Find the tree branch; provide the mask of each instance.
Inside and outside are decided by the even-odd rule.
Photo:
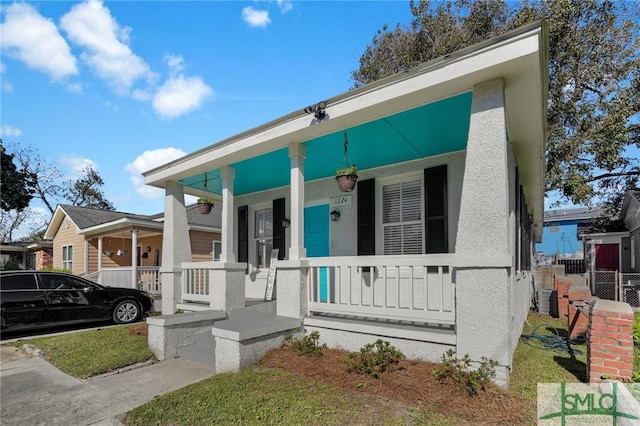
[[[635,170],[637,171],[623,172],[615,172],[606,173],[596,176],[595,176],[590,179],[584,181],[586,182],[593,182],[602,179],[614,177],[631,176],[640,176],[640,170]]]

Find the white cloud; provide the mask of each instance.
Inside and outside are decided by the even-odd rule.
[[[0,86],[1,90],[7,92],[11,92],[13,89],[13,87],[6,77],[1,78]],[[0,62],[0,74],[4,74],[6,71],[6,66],[4,63]]]
[[[185,151],[176,148],[171,147],[167,148],[162,148],[144,152],[136,158],[133,162],[126,165],[125,170],[131,174],[130,178],[136,192],[142,197],[150,199],[156,199],[161,197],[165,194],[161,189],[145,185],[142,173],[159,166],[186,155]]]
[[[83,85],[80,83],[71,83],[66,86],[66,89],[70,92],[78,94],[82,94],[83,92]]]
[[[161,116],[167,118],[176,118],[200,107],[204,100],[214,94],[213,89],[204,83],[200,77],[185,77],[180,75],[166,81],[159,89],[155,95],[152,102],[154,110]]]
[[[30,68],[47,74],[54,80],[60,80],[78,73],[75,57],[70,53],[70,48],[52,21],[40,15],[34,7],[25,3],[14,3],[4,8],[5,20],[0,26],[0,42],[1,50],[6,54],[19,60],[24,63]]]
[[[269,17],[269,12],[265,10],[257,10],[250,6],[249,6],[242,9],[242,17],[244,21],[248,24],[253,27],[266,27],[271,21]]]
[[[138,78],[153,78],[153,74],[146,62],[132,52],[128,45],[130,38],[130,28],[120,27],[107,8],[98,0],[89,0],[75,6],[61,18],[60,24],[72,42],[87,50],[80,56],[88,65],[94,69],[98,76],[106,81],[119,93],[123,94],[128,92]]]
[[[69,172],[65,174],[68,179],[74,180],[79,178],[83,175],[83,171],[89,166],[97,171],[97,165],[94,161],[80,156],[75,154],[65,154],[60,157],[59,162],[67,168]]]
[[[9,136],[14,136],[18,137],[22,135],[22,133],[21,129],[15,126],[7,124],[4,124],[0,126],[0,136],[4,137]]]
[[[293,6],[293,4],[288,0],[278,0],[277,2],[282,14],[288,13],[288,12],[292,10]]]
[[[185,67],[184,64],[184,58],[180,55],[170,54],[164,55],[164,60],[170,70],[171,75],[176,75],[182,73]]]

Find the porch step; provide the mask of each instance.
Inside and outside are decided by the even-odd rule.
[[[187,312],[195,312],[209,310],[211,309],[209,304],[208,303],[196,302],[188,302],[186,303],[182,303],[176,304],[176,308],[177,310],[181,310]]]
[[[229,319],[216,322],[212,329],[212,334],[215,340],[215,365],[217,373],[235,371],[258,362],[265,355],[268,350],[282,346],[285,336],[300,329],[301,320],[297,318],[281,317],[277,316],[275,302],[267,302],[229,311]]]
[[[234,309],[229,312],[229,319],[216,322],[213,328],[213,335],[222,337],[236,341],[242,341],[291,330],[301,326],[301,320],[294,318],[282,317],[276,316],[276,301],[271,301],[242,308]]]

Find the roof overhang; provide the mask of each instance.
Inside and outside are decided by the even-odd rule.
[[[347,130],[367,125],[376,126],[392,116],[472,92],[474,85],[497,78],[504,79],[506,127],[519,168],[520,178],[527,202],[532,212],[536,239],[541,237],[543,220],[547,94],[548,78],[548,24],[544,21],[523,27],[488,41],[421,65],[409,71],[397,74],[326,100],[327,119],[318,121],[301,109],[283,117],[214,144],[144,173],[145,184],[166,189],[168,182],[193,182],[193,186],[186,185],[185,192],[196,195],[203,190],[201,176],[215,176],[221,167],[229,166],[262,156],[273,156],[278,152],[282,153],[289,145],[302,142],[309,144],[320,138],[334,137],[341,147],[343,133]],[[326,178],[335,174],[334,166],[327,168]],[[307,150],[307,162],[313,154]],[[211,184],[207,190],[215,193]],[[341,149],[336,156],[341,157]]]

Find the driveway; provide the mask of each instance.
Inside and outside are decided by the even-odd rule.
[[[214,367],[178,358],[174,358],[116,374],[106,375],[82,381],[66,374],[39,357],[28,355],[11,346],[0,346],[0,422],[3,426],[16,425],[121,425],[120,419],[128,411],[161,395],[214,375]]]

